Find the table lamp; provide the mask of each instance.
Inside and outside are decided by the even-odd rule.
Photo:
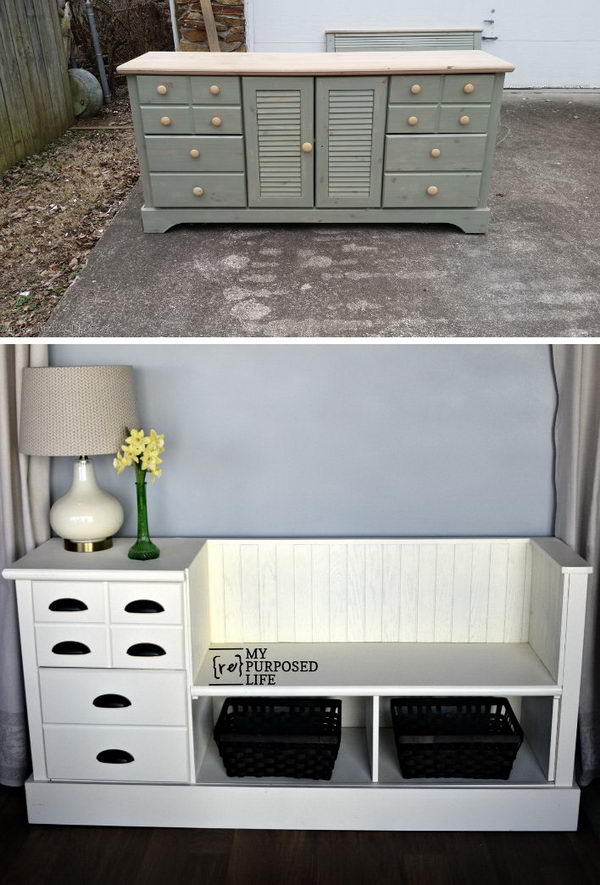
[[[123,510],[116,498],[101,489],[97,484],[93,465],[88,456],[115,453],[124,440],[127,429],[138,427],[132,366],[99,366],[27,368],[23,370],[19,448],[24,454],[40,456],[75,456],[72,486],[68,492],[54,503],[50,511],[50,524],[55,533],[64,539],[64,549],[77,552],[89,552],[107,549],[112,546],[112,537],[123,524]]]

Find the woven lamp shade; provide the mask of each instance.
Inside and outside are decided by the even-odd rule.
[[[102,366],[26,368],[23,372],[19,447],[21,452],[31,455],[60,456],[100,455],[114,453],[123,441],[126,429],[139,427],[135,398],[132,366]]]

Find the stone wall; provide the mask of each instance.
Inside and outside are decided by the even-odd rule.
[[[225,52],[238,51],[246,51],[245,32],[244,0],[213,0],[212,4],[221,50]],[[206,31],[204,27],[203,17],[199,0],[176,0],[177,17],[180,40],[180,51],[209,51]]]

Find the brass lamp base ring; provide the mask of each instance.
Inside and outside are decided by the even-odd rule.
[[[85,552],[83,553],[95,552],[110,549],[113,545],[113,538],[107,538],[95,541],[75,541],[64,539],[64,546],[65,550],[73,552]]]

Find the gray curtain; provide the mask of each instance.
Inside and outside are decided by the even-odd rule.
[[[47,366],[47,344],[0,344],[0,572],[10,562],[49,538],[48,510],[49,506],[49,458],[29,458],[18,453],[18,427],[22,370],[26,366]],[[17,786],[23,783],[28,773],[27,726],[20,659],[20,649],[14,584],[0,577],[0,783],[9,786]]]
[[[555,534],[571,546],[595,568],[588,599],[579,721],[579,781],[585,786],[600,775],[600,608],[598,602],[598,590],[600,573],[600,346],[592,344],[553,345],[553,357],[558,396],[558,403],[555,426],[556,464],[555,472],[557,499]]]

